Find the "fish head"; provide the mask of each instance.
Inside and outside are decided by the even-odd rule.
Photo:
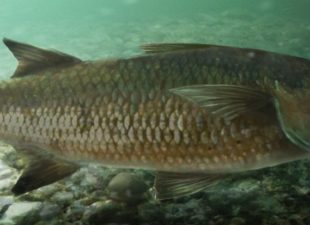
[[[291,88],[280,84],[276,81],[275,95],[274,102],[278,118],[282,129],[288,139],[298,146],[305,150],[310,151],[310,88]]]

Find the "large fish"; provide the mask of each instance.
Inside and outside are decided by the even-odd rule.
[[[272,166],[308,157],[310,153],[310,60],[258,50],[199,44],[154,44],[142,46],[146,54],[132,58],[101,61],[83,61],[70,55],[4,39],[4,43],[12,52],[18,60],[19,64],[12,78],[0,83],[0,138],[15,147],[17,151],[31,156],[31,162],[12,189],[15,194],[21,194],[51,183],[73,173],[82,165],[90,162],[99,163],[108,166],[157,170],[155,184],[157,198],[164,199],[190,194],[209,186],[213,182],[229,174]]]

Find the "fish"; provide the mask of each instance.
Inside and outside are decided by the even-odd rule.
[[[93,163],[109,167],[142,169],[155,171],[155,197],[160,200],[175,198],[195,193],[211,186],[221,180],[244,171],[250,171],[308,158],[310,154],[310,66],[309,59],[256,49],[204,44],[176,43],[158,43],[142,45],[143,54],[127,58],[87,61],[59,51],[46,49],[4,38],[3,42],[18,60],[18,66],[11,78],[0,82],[0,140],[13,146],[17,152],[28,157],[28,164],[12,189],[14,195],[20,195],[57,181],[74,173],[82,166]]]

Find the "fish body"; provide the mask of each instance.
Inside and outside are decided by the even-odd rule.
[[[58,52],[52,52],[5,39],[5,42],[20,62],[13,78],[0,83],[0,136],[2,140],[13,145],[22,152],[58,159],[69,164],[98,163],[108,166],[150,169],[169,173],[200,174],[222,174],[262,168],[307,157],[309,153],[304,145],[299,145],[286,132],[287,107],[281,97],[284,90],[308,90],[310,86],[308,79],[310,68],[309,60],[257,50],[205,45],[149,45],[144,47],[148,54],[131,58],[100,61],[82,61],[74,57]],[[294,102],[294,94],[290,102]]]

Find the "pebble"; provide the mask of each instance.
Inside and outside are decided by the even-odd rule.
[[[148,187],[142,179],[134,173],[122,172],[113,177],[109,183],[106,190],[107,190],[108,196],[110,199],[128,204],[135,204],[139,202],[145,198],[145,194],[148,189]]]
[[[152,201],[150,201],[138,206],[138,208],[139,218],[146,223],[147,225],[148,221],[157,221],[157,223],[161,224],[165,224],[165,215],[164,211],[162,207],[160,207],[160,203]]]
[[[84,220],[88,220],[93,214],[98,212],[102,208],[106,207],[107,205],[111,204],[111,201],[99,201],[92,203],[90,206],[86,207],[86,208],[83,214],[83,218]]]
[[[236,217],[232,218],[229,224],[230,225],[244,225],[246,222],[243,218],[239,217]]]
[[[39,215],[42,220],[50,220],[54,218],[61,213],[61,208],[56,204],[49,203],[45,203],[44,205],[43,203],[42,209],[40,211]]]
[[[5,191],[10,190],[10,189],[15,183],[16,178],[17,180],[18,173],[16,170],[8,166],[3,162],[0,159],[0,191]]]
[[[80,184],[81,186],[86,188],[89,187],[96,187],[98,183],[98,178],[92,174],[86,174],[86,176],[82,180]]]
[[[90,225],[94,225],[101,224],[103,220],[106,224],[139,224],[138,221],[138,214],[136,210],[135,209],[137,208],[130,208],[124,207],[121,205],[112,201],[106,201],[104,202],[97,202],[93,204],[87,209],[86,210],[83,216],[83,221],[88,221],[86,222]]]
[[[65,214],[65,217],[70,221],[80,221],[83,216],[86,207],[78,202],[73,202],[72,205],[69,206]]]
[[[39,218],[38,219],[39,212],[42,207],[42,203],[40,202],[15,202],[10,206],[4,214],[1,220],[0,219],[0,224],[10,223],[17,224],[30,224],[36,222]]]
[[[14,199],[14,197],[12,196],[1,196],[0,199],[0,218],[2,218],[2,217],[8,209],[9,208],[12,203],[13,205]]]
[[[64,191],[60,192],[56,192],[51,198],[51,200],[60,204],[64,205],[68,205],[72,202],[74,198],[74,194],[71,192],[67,192]]]

